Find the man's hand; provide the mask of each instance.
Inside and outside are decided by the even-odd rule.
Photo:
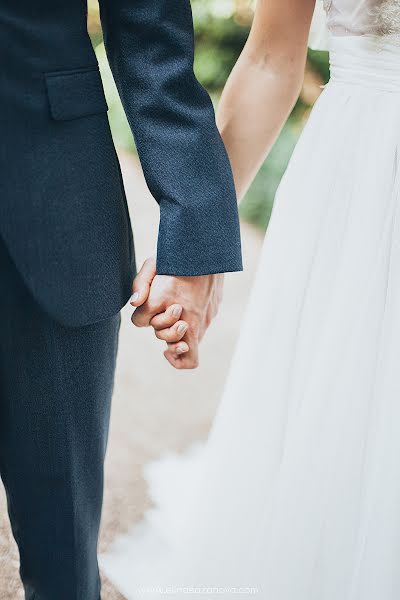
[[[152,326],[158,338],[167,342],[168,348],[164,354],[171,365],[178,369],[192,369],[197,367],[199,362],[198,351],[198,345],[212,320],[216,315],[222,298],[223,284],[223,274],[217,274],[191,277],[179,276],[156,275],[156,262],[154,257],[146,260],[142,268],[134,280],[131,304],[137,307],[132,317],[133,324],[139,327]]]

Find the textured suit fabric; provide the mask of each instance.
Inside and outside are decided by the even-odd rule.
[[[82,327],[66,327],[53,319],[35,302],[10,258],[4,245],[0,240],[0,311],[3,316],[0,331],[0,472],[7,494],[10,519],[20,553],[22,578],[28,600],[99,600],[100,589],[96,551],[103,491],[103,465],[107,436],[119,322],[119,316]]]
[[[123,184],[106,114],[107,108],[97,64],[86,28],[86,3],[82,0],[63,2],[59,0],[2,0],[0,7],[0,232],[27,285],[44,309],[62,323],[76,326],[96,322],[115,314],[128,298],[135,269],[133,245]],[[133,130],[148,186],[161,207],[157,263],[158,273],[192,275],[238,270],[242,268],[237,208],[230,165],[215,124],[214,112],[209,98],[193,75],[193,30],[189,0],[100,0],[101,16],[108,56],[127,116]]]

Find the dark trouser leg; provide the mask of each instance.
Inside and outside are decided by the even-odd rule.
[[[40,310],[26,289],[0,240],[0,307],[1,311],[0,340],[0,472],[7,492],[10,520],[20,553],[22,578],[28,600],[99,600],[100,590],[96,551],[102,501],[104,456],[107,436],[119,323],[119,316],[97,324],[81,328],[66,328],[55,322]]]

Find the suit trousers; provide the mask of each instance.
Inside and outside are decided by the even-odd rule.
[[[107,440],[120,317],[116,315],[100,322],[82,327],[66,327],[53,320],[34,301],[10,258],[4,243],[0,241],[0,474],[6,491],[10,521],[20,555],[20,572],[27,600],[100,600],[100,585],[97,558],[97,545],[103,493],[103,467]]]

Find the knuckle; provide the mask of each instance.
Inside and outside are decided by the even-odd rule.
[[[135,327],[140,327],[139,319],[138,318],[136,314],[136,312],[134,312],[131,317],[131,321]]]
[[[136,310],[131,319],[133,324],[137,327],[140,328],[144,328],[148,326],[149,324],[148,320],[146,320],[146,316],[142,313],[138,313],[136,316]]]

